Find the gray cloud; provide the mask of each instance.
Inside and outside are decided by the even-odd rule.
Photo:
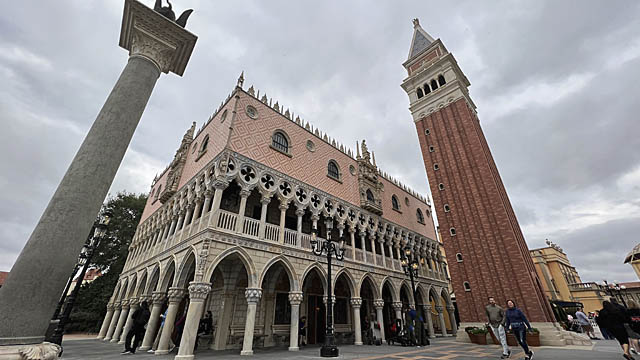
[[[470,0],[449,4],[401,1],[387,2],[291,2],[279,1],[211,2],[186,0],[173,5],[177,8],[196,8],[187,27],[200,37],[184,77],[162,75],[111,190],[147,191],[152,177],[169,163],[184,131],[196,120],[200,126],[232,89],[240,72],[245,69],[246,85],[252,85],[353,149],[356,140],[366,139],[381,168],[424,194],[429,190],[405,92],[398,86],[407,74],[400,64],[406,60],[412,31],[410,18],[419,17],[424,28],[444,41],[472,82],[471,94],[477,105],[484,130],[530,246],[540,246],[547,236],[565,248],[585,280],[598,280],[604,273],[625,281],[635,277],[631,269],[619,263],[633,243],[633,222],[640,214],[640,164],[635,110],[640,50],[638,3],[629,1],[610,4],[593,1],[569,2],[501,2],[490,4]],[[117,47],[122,8],[122,2],[24,1],[10,4],[0,15],[0,105],[2,170],[0,177],[0,248],[0,269],[10,268],[127,60],[126,52]],[[601,242],[594,229],[630,239],[599,250],[611,262],[590,261]]]

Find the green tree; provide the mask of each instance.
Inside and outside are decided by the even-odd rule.
[[[113,214],[105,237],[96,249],[89,268],[99,268],[103,274],[92,282],[83,285],[76,300],[69,322],[66,328],[66,332],[97,332],[106,313],[106,305],[115,287],[126,260],[129,246],[134,235],[147,200],[147,195],[122,192],[108,198],[103,207],[112,209]]]

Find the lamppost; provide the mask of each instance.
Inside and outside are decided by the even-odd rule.
[[[106,234],[107,228],[112,216],[112,211],[106,208],[99,216],[92,228],[94,233],[89,236],[82,249],[71,277],[54,314],[53,321],[58,320],[57,325],[53,333],[46,340],[49,342],[61,345],[64,332],[64,328],[69,319],[73,307],[94,252]],[[75,286],[71,294],[67,297],[67,293],[75,274],[81,266],[81,269]],[[60,316],[60,312],[63,305],[63,312]]]
[[[325,342],[320,351],[321,357],[337,357],[340,353],[335,343],[333,323],[333,310],[331,270],[332,258],[334,255],[337,261],[342,261],[344,258],[344,240],[341,238],[338,243],[331,240],[331,231],[333,227],[333,221],[330,219],[325,221],[326,229],[326,235],[327,239],[322,243],[316,239],[316,227],[313,228],[311,243],[314,255],[321,256],[326,253],[327,267],[327,324],[326,329]]]
[[[417,306],[416,300],[417,302],[416,289],[414,279],[418,277],[418,273],[419,263],[417,259],[413,256],[413,252],[408,245],[404,250],[404,255],[401,261],[402,266],[406,275],[410,277],[414,306]]]
[[[626,286],[624,285],[619,285],[617,281],[616,282],[615,279],[613,283],[608,283],[607,280],[603,280],[602,284],[601,284],[609,295],[610,297],[619,298],[622,302],[625,307],[627,307],[626,301],[625,301],[623,296],[622,295],[622,291],[626,290]]]

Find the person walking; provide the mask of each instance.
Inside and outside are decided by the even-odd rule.
[[[506,318],[506,328],[511,329],[516,338],[526,355],[525,359],[530,360],[533,358],[534,352],[529,349],[526,339],[526,331],[532,328],[524,313],[518,308],[513,300],[507,300],[507,310],[505,314]]]
[[[485,308],[489,324],[494,335],[500,342],[501,346],[502,344],[503,351],[501,359],[510,358],[511,352],[507,343],[505,328],[504,327],[506,320],[504,309],[497,305],[493,297],[489,297],[488,300],[489,304]]]
[[[122,354],[134,354],[137,348],[141,343],[144,337],[145,333],[145,327],[150,317],[150,313],[147,301],[143,301],[138,309],[132,314],[133,323],[131,328],[127,334],[125,340],[125,349]]]
[[[299,321],[299,346],[306,346],[307,338],[307,333],[306,335],[307,329],[306,320],[306,316],[302,316]]]
[[[168,308],[166,308],[164,313],[161,316],[161,323],[156,335],[154,342],[152,346],[152,349],[148,350],[148,353],[155,353],[159,345],[160,338],[164,328],[166,317],[168,312]],[[170,336],[169,341],[169,353],[171,353],[175,347],[175,345]]]
[[[635,354],[640,354],[640,346],[639,342],[640,336],[640,307],[637,302],[633,300],[629,300],[627,303],[628,307],[627,313],[628,317],[628,323],[625,324],[625,328],[627,331],[631,346],[630,351],[635,351]]]
[[[599,317],[599,321],[602,323],[609,333],[613,335],[619,343],[623,350],[623,355],[625,359],[632,360],[633,358],[630,353],[629,340],[627,332],[624,325],[628,321],[628,317],[627,313],[617,306],[608,301],[603,301],[603,308],[600,312]]]
[[[575,315],[577,319],[578,323],[582,329],[583,333],[587,334],[591,340],[595,340],[599,339],[595,336],[594,330],[587,316],[583,311],[583,307],[578,307],[578,309]]]

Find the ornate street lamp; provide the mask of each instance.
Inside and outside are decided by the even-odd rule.
[[[342,238],[337,242],[331,240],[331,231],[333,227],[333,220],[330,219],[325,222],[327,231],[326,240],[322,244],[316,237],[316,230],[315,225],[312,232],[312,238],[310,242],[312,246],[313,253],[319,257],[326,253],[327,267],[327,324],[326,329],[325,342],[320,351],[321,357],[336,357],[340,354],[335,342],[333,323],[333,310],[331,270],[332,258],[334,255],[337,261],[342,261],[344,258],[344,240]]]
[[[95,250],[106,235],[107,228],[112,216],[112,210],[106,209],[100,213],[93,226],[92,231],[85,242],[71,276],[63,293],[52,319],[52,324],[56,324],[55,330],[47,337],[46,341],[61,345],[64,332],[64,328],[67,323],[87,270]],[[67,296],[68,291],[78,269],[81,269],[75,286],[71,294]],[[60,315],[61,308],[64,312]]]
[[[417,302],[416,289],[414,279],[418,277],[418,273],[419,263],[415,257],[411,248],[408,246],[405,247],[403,256],[401,260],[402,266],[406,275],[410,277],[412,292],[414,306],[417,306]]]

